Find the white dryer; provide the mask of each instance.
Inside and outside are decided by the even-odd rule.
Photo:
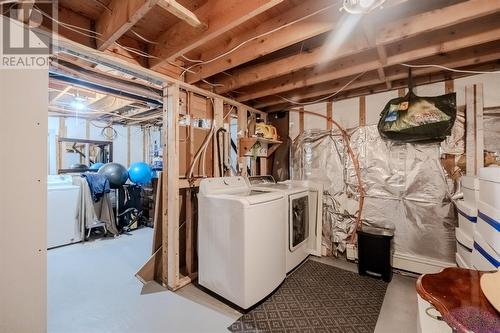
[[[201,182],[198,197],[198,263],[198,281],[200,285],[221,296],[241,308],[248,309],[263,299],[279,286],[286,276],[285,265],[285,254],[282,250],[285,246],[285,198],[282,192],[251,189],[246,178],[242,177],[205,178]]]
[[[286,271],[289,273],[304,261],[310,254],[318,256],[321,256],[322,214],[322,195],[323,191],[321,186],[307,181],[288,181],[276,183],[272,176],[257,176],[248,178],[253,189],[273,191],[281,192],[285,195],[287,204],[284,209],[286,214],[286,234],[287,238],[285,249]]]

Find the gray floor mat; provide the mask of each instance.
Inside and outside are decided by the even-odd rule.
[[[231,332],[309,332],[370,333],[374,331],[387,287],[385,282],[317,262],[309,260],[288,277],[279,289],[263,303],[248,313],[241,317],[228,328]]]

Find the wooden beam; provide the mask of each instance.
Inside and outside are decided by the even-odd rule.
[[[215,88],[217,93],[223,93],[243,87],[292,73],[302,69],[310,68],[340,59],[344,57],[350,56],[369,49],[370,47],[363,38],[352,38],[341,46],[334,56],[330,57],[325,56],[326,51],[324,47],[318,47],[311,50],[287,57],[254,65],[247,66],[241,69],[236,69],[231,72],[231,76],[226,76],[216,82],[224,86]]]
[[[240,175],[245,176],[247,175],[247,157],[241,156],[240,152],[242,148],[241,149],[240,138],[247,138],[247,122],[248,118],[247,113],[247,109],[243,107],[238,107],[237,112],[238,120],[237,124],[238,128],[237,127],[238,139],[238,161],[239,171]]]
[[[95,63],[99,63],[112,68],[120,68],[134,74],[137,79],[144,80],[154,86],[161,83],[176,84],[182,89],[199,94],[206,97],[221,98],[228,105],[236,107],[244,107],[250,112],[260,114],[266,113],[247,105],[238,102],[233,99],[226,97],[217,94],[171,77],[137,65],[94,49],[76,42],[61,35],[55,35],[37,28],[37,32],[45,36],[53,38],[61,55],[70,52],[73,57],[77,55],[87,61]]]
[[[248,88],[245,93],[236,99],[241,102],[259,98],[313,85],[335,80],[344,77],[368,71],[377,70],[380,68],[380,60],[370,60],[360,63],[362,57],[349,57],[342,62],[337,62],[335,66],[330,67],[330,71],[324,69],[320,70],[305,70],[292,74],[292,76],[285,76],[256,85]],[[483,31],[473,35],[461,35],[456,39],[449,39],[442,42],[419,49],[395,54],[387,57],[386,67],[403,63],[407,63],[415,60],[440,54],[452,52],[472,46],[483,44],[500,39],[500,28],[498,25],[491,30]],[[370,59],[368,56],[363,57]]]
[[[153,46],[151,51],[152,55],[159,59],[151,59],[151,68],[154,69],[160,66],[165,62],[174,60],[178,57],[218,37],[224,33],[240,25],[250,19],[260,14],[284,0],[216,0],[209,1],[194,12],[201,22],[208,22],[208,27],[203,31],[195,29],[184,22],[177,23],[161,35],[158,40],[158,44]]]
[[[70,85],[68,85],[62,90],[53,98],[48,102],[52,103],[55,102],[63,96],[67,94],[68,94],[69,90],[71,90],[73,87]]]
[[[454,80],[449,80],[445,81],[445,92],[446,94],[454,92]]]
[[[493,41],[499,39],[500,33],[500,28],[497,23],[499,19],[491,18],[477,23],[466,29],[462,25],[453,30],[449,29],[429,36],[423,46],[415,49],[414,43],[403,40],[404,45],[397,45],[398,52],[389,57],[385,45],[376,45],[375,38],[384,28],[375,29],[372,25],[363,30],[370,32],[365,36],[354,36],[340,48],[334,56],[325,58],[326,46],[319,47],[310,51],[288,57],[250,66],[235,70],[230,77],[223,77],[216,82],[225,86],[217,87],[216,92],[223,93],[295,72],[304,69],[309,69],[317,65],[336,62],[345,57],[364,52],[369,49],[375,48],[379,58],[381,67],[406,61],[406,59],[416,59]],[[425,18],[422,24],[418,33],[426,33]],[[379,72],[380,78],[384,77],[385,73]]]
[[[179,114],[179,103],[180,93],[178,84],[168,85],[164,88],[164,105],[166,116],[165,130],[167,138],[166,145],[164,152],[164,160],[167,155],[166,165],[168,170],[166,179],[167,189],[167,193],[163,193],[167,199],[166,212],[166,216],[163,221],[167,221],[167,226],[163,225],[164,230],[167,230],[167,238],[163,238],[163,243],[164,250],[167,249],[167,272],[168,288],[172,290],[178,289],[180,281],[179,262],[179,230],[180,226],[179,197],[179,164],[178,160],[179,152],[179,126],[178,122]]]
[[[376,70],[379,68],[380,64],[379,60],[373,59],[362,62],[363,58],[346,59],[346,62],[339,63],[335,66],[327,69],[312,70],[306,70],[265,82],[247,89],[245,89],[246,93],[236,98],[239,102],[247,101],[272,95],[277,95],[285,92],[315,85],[344,78],[354,74]]]
[[[168,12],[182,20],[191,26],[197,28],[206,28],[206,24],[202,23],[195,14],[174,0],[161,0],[157,3],[160,7],[168,11]]]
[[[360,96],[359,99],[359,126],[362,127],[366,126],[366,97],[364,96]]]
[[[326,113],[327,119],[326,124],[327,130],[331,130],[332,128],[332,122],[328,120],[334,119],[333,118],[333,103],[332,101],[328,101],[326,105]]]
[[[224,107],[222,99],[215,99],[214,103],[213,114],[213,120],[215,123],[215,129],[216,131],[224,126],[223,121],[223,117]],[[218,160],[218,156],[220,148],[217,143],[217,140],[214,135],[213,144],[213,159],[212,157],[213,163],[213,177],[221,177],[221,172]]]
[[[187,82],[192,83],[234,67],[288,46],[331,30],[339,23],[335,19],[339,17],[338,7],[329,0],[316,0],[311,2],[307,1],[282,14],[272,18],[260,24],[257,28],[238,35],[232,38],[230,45],[224,44],[212,48],[208,51],[201,55],[200,59],[205,61],[219,56],[228,50],[246,41],[246,43],[233,52],[207,64],[196,67],[196,73],[187,73],[186,78]],[[290,22],[303,18],[325,8],[329,9],[277,31],[275,30]],[[259,38],[254,37],[270,32],[274,32]]]
[[[351,79],[351,76],[331,83],[316,86],[312,86],[302,89],[291,91],[287,97],[290,98],[297,96],[296,101],[303,101],[309,99],[328,95],[334,93]],[[453,60],[447,62],[435,63],[452,68],[459,68],[486,63],[500,59],[500,51],[495,51],[488,54],[478,56],[474,58],[469,54],[464,52],[463,59]],[[381,83],[377,75],[367,73],[359,79],[350,84],[345,90],[347,91],[379,84]],[[407,78],[407,72],[403,66],[393,68],[393,73],[386,76],[388,80],[393,81]],[[276,105],[283,104],[283,100],[277,97],[268,97],[267,99],[255,104],[255,107],[262,108],[267,108],[272,105]],[[413,72],[414,75],[423,75],[435,73],[442,71],[442,69],[430,67],[428,68],[415,69]],[[474,53],[474,50],[469,51]]]
[[[115,42],[122,36],[142,18],[155,6],[158,0],[113,0],[109,5],[110,11],[105,10],[101,15],[96,22],[97,42],[96,42],[99,50],[105,50]]]
[[[387,80],[385,75],[384,66],[387,65],[387,52],[384,46],[375,44],[376,35],[375,34],[376,32],[371,22],[366,19],[362,22],[363,31],[369,45],[376,48],[378,58],[380,62],[380,67],[376,69],[380,80],[386,82],[388,88],[390,89],[390,81]]]
[[[303,133],[304,131],[304,109],[305,108],[301,107],[299,113],[299,135]]]
[[[407,38],[426,32],[430,32],[468,21],[495,13],[500,10],[500,0],[470,0],[454,5],[442,8],[423,13],[390,23],[379,32],[377,34],[376,45],[384,45],[395,42],[399,40]]]

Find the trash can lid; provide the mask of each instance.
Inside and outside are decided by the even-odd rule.
[[[394,235],[394,231],[393,229],[381,228],[376,227],[362,226],[362,229],[357,231],[358,234],[369,235],[387,237],[393,237]]]

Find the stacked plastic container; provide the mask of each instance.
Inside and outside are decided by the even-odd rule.
[[[457,251],[455,255],[457,264],[459,267],[468,268],[473,268],[472,259],[472,254],[474,246],[474,236],[476,228],[478,211],[477,209],[477,205],[479,198],[479,181],[476,177],[466,176],[461,177],[461,187],[465,199],[456,201],[456,205],[458,213],[458,222],[459,226],[456,230],[456,241]]]
[[[472,263],[473,267],[479,270],[497,270],[500,266],[500,167],[489,167],[480,169],[479,174],[479,196],[477,204],[477,221],[474,236],[474,240],[472,254]]]

